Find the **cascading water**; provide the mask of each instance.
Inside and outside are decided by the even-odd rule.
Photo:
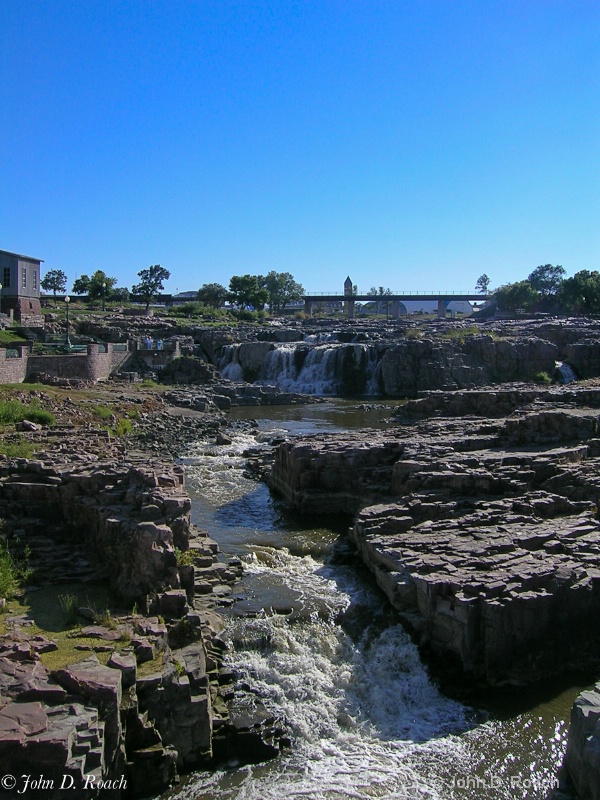
[[[377,380],[378,354],[376,349],[363,344],[325,344],[309,347],[292,343],[277,346],[267,354],[266,362],[261,372],[260,381],[265,383],[274,384],[284,391],[321,395],[376,395],[379,391]]]
[[[238,360],[239,350],[239,344],[233,344],[224,346],[220,357],[218,361],[217,365],[223,377],[236,382],[244,380],[243,370]]]
[[[230,645],[229,662],[238,677],[276,718],[286,720],[293,746],[274,761],[249,766],[229,764],[214,773],[197,773],[169,797],[185,800],[342,800],[347,798],[401,800],[546,800],[564,751],[566,723],[572,697],[493,720],[443,696],[429,678],[417,650],[370,579],[340,541],[339,531],[306,527],[287,514],[264,487],[244,475],[244,449],[281,432],[264,423],[254,433],[242,432],[228,448],[200,443],[185,459],[195,522],[209,529],[227,555],[241,556],[247,567],[238,591],[239,601],[232,607],[225,635]]]

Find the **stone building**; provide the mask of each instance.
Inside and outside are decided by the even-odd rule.
[[[15,319],[25,325],[39,325],[43,322],[41,313],[40,300],[40,289],[41,267],[42,260],[28,256],[7,251],[0,250],[0,281],[2,287],[0,291],[0,310],[5,313],[14,315]]]

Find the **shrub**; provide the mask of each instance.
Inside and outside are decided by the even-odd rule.
[[[30,579],[32,571],[29,567],[29,561],[31,554],[29,547],[26,547],[22,558],[18,561],[13,557],[5,540],[0,540],[0,596],[6,598],[10,598],[16,593],[19,587]]]
[[[534,382],[542,384],[550,384],[552,380],[549,374],[545,371],[541,371],[536,373],[534,377]]]
[[[19,585],[18,569],[5,543],[0,541],[0,597],[9,598],[14,595]]]
[[[192,565],[194,562],[194,555],[192,550],[183,551],[177,548],[176,547],[175,552],[178,567],[179,566]]]

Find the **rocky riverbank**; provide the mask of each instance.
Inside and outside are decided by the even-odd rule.
[[[540,394],[529,388],[510,387],[505,394],[495,391],[489,401],[493,416],[437,416],[439,409],[485,407],[484,393],[434,396],[401,409],[406,420],[416,413],[422,418],[433,405],[435,417],[380,431],[367,431],[349,436],[317,435],[278,446],[269,482],[294,508],[311,513],[358,513],[349,534],[387,596],[414,633],[424,652],[450,674],[481,685],[521,685],[578,668],[600,666],[600,639],[596,622],[600,611],[600,526],[598,522],[600,435],[597,388],[582,391],[560,390]],[[500,410],[513,409],[507,416],[499,416]]]
[[[5,443],[35,448],[34,457],[0,458],[0,512],[3,540],[13,560],[27,568],[26,588],[5,600],[0,633],[0,766],[6,775],[43,775],[45,784],[25,786],[19,776],[4,796],[77,797],[115,796],[145,796],[162,792],[175,782],[177,774],[224,757],[267,758],[278,753],[283,733],[270,718],[249,720],[230,719],[225,700],[231,695],[232,674],[221,666],[225,646],[219,635],[223,625],[219,613],[242,569],[240,561],[220,562],[217,543],[190,523],[190,500],[185,490],[184,469],[172,461],[188,440],[225,437],[230,423],[216,408],[205,413],[165,403],[160,392],[101,390],[99,398],[86,393],[64,405],[59,391],[33,393],[59,417],[54,428],[25,423],[20,432],[6,433]],[[118,419],[135,419],[126,437],[91,425],[98,409],[115,411],[107,421],[118,428]]]
[[[7,437],[36,444],[35,457],[6,459],[0,467],[0,511],[13,546],[28,543],[39,589],[9,603],[0,654],[5,705],[0,709],[0,761],[31,774],[39,763],[48,764],[48,774],[81,782],[88,773],[100,780],[126,779],[131,794],[153,791],[165,789],[178,771],[209,762],[212,754],[235,754],[235,739],[261,757],[277,753],[281,734],[273,720],[265,719],[261,730],[236,730],[223,702],[232,676],[220,668],[222,649],[218,611],[241,565],[219,563],[214,542],[191,526],[182,472],[170,462],[185,443],[201,437],[227,442],[230,424],[222,412],[231,406],[299,401],[299,396],[270,387],[222,380],[208,362],[222,363],[225,349],[237,343],[237,360],[251,379],[280,344],[303,350],[288,363],[301,368],[312,346],[332,339],[296,326],[289,330],[246,332],[244,351],[227,331],[190,332],[189,354],[173,368],[186,388],[145,390],[117,383],[102,390],[102,398],[77,402],[36,391],[37,399],[53,407],[61,423],[53,429],[30,427]],[[380,333],[341,326],[336,334],[342,372],[349,386],[367,365],[364,347],[377,349],[378,364],[388,363],[387,394],[449,386],[406,404],[387,431],[313,437],[279,444],[268,481],[293,506],[303,512],[355,514],[349,535],[427,657],[449,677],[484,686],[522,685],[585,667],[599,669],[600,643],[596,622],[600,604],[599,524],[600,390],[592,383],[574,388],[519,385],[455,392],[456,387],[485,385],[489,380],[530,376],[533,370],[552,371],[557,359],[568,357],[580,374],[598,375],[594,322],[574,328],[546,320],[456,336],[450,323],[413,338],[405,324]],[[57,663],[55,653],[66,646],[59,636],[37,634],[34,598],[54,586],[109,587],[109,617],[78,597],[79,626],[69,637],[73,658]],[[587,786],[595,758],[590,697],[586,698],[566,764],[577,786]],[[119,437],[97,427],[97,412],[109,407],[113,430],[126,412],[133,424]],[[91,785],[89,798],[101,791]]]

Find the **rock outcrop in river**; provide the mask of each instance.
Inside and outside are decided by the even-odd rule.
[[[512,389],[492,393],[489,405],[495,418],[484,416],[434,417],[381,432],[367,431],[351,435],[320,435],[283,443],[277,449],[269,482],[293,507],[308,513],[359,513],[349,534],[384,591],[430,657],[449,673],[487,685],[524,684],[563,673],[568,669],[600,664],[600,638],[597,620],[600,613],[600,526],[597,520],[597,504],[600,497],[600,395],[597,390],[540,392]],[[485,410],[485,394],[464,392],[416,401],[404,409],[405,418],[425,415],[432,405],[471,410],[479,403]],[[507,416],[499,416],[500,409],[512,410]]]

